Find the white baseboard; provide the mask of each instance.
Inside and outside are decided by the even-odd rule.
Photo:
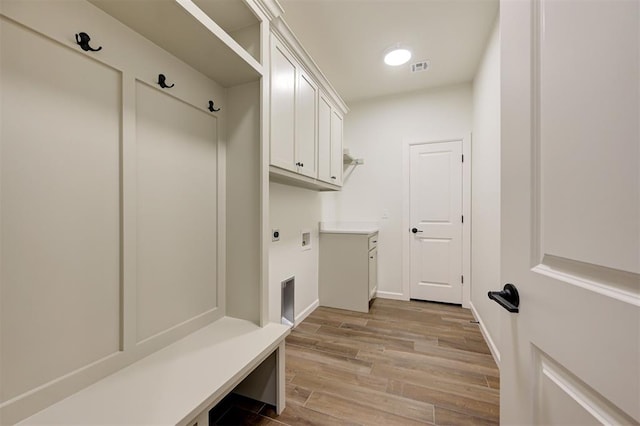
[[[295,318],[294,328],[299,324],[316,309],[319,305],[319,299],[317,299],[306,308],[298,315]]]
[[[472,302],[469,302],[470,308],[474,317],[478,321],[480,328],[480,330],[485,340],[499,369],[500,367],[500,353],[496,345],[481,319],[475,307]]]
[[[387,299],[402,300],[406,301],[410,299],[409,298],[404,296],[405,295],[401,293],[391,292],[379,291],[379,289],[376,293],[376,297]]]

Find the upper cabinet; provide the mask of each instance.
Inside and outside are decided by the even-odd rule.
[[[295,171],[295,130],[294,125],[295,121],[296,63],[281,45],[272,40],[270,84],[271,88],[270,100],[271,124],[270,164],[285,169]]]
[[[317,111],[318,89],[312,79],[301,69],[298,69],[297,79],[295,127],[295,137],[296,141],[295,148],[297,171],[302,175],[313,178],[317,178]]]
[[[271,165],[312,178],[317,178],[317,134],[317,108],[318,90],[317,86],[281,43],[272,39],[271,79],[271,134],[270,157]]]
[[[347,110],[345,104],[281,19],[272,21],[270,76],[270,179],[279,182],[319,190],[339,190],[342,185],[343,162],[342,158],[343,118]]]
[[[331,180],[337,185],[342,185],[343,161],[343,116],[334,108],[332,111],[330,124],[331,134],[331,146],[330,150],[331,154],[330,160]]]
[[[342,181],[343,163],[342,159],[343,141],[343,117],[336,108],[332,106],[326,96],[321,95],[319,100],[318,127],[318,179],[324,182],[339,186],[342,186]]]

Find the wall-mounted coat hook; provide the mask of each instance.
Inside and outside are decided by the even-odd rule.
[[[79,32],[81,33],[75,34],[76,42],[84,51],[99,51],[102,49],[102,45],[96,49],[92,48],[89,44],[90,40],[91,40],[89,35],[88,34],[84,32]]]
[[[158,83],[161,88],[171,88],[175,86],[175,84],[167,85],[166,82],[166,76],[163,74],[159,74],[158,79]]]
[[[214,112],[220,111],[221,108],[214,108],[214,103],[211,99],[209,102],[209,108],[208,106],[209,111]]]

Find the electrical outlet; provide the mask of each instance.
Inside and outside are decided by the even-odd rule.
[[[275,242],[280,240],[280,233],[279,229],[272,229],[272,242]]]

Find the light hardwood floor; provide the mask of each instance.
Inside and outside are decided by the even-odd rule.
[[[279,417],[270,406],[233,395],[222,401],[210,414],[210,423],[220,425],[334,425],[343,424],[376,425],[486,425],[499,423],[499,373],[487,346],[469,310],[454,306],[427,302],[376,299],[368,314],[320,307],[292,331],[286,341],[287,407]]]

